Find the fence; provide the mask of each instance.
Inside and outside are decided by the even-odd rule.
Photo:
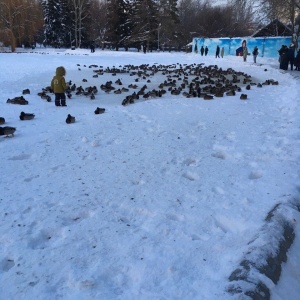
[[[224,55],[236,55],[237,49],[241,47],[243,40],[246,40],[249,54],[250,52],[251,54],[255,46],[257,46],[259,50],[259,55],[257,56],[263,57],[274,58],[278,57],[278,51],[283,44],[289,46],[292,42],[292,37],[266,37],[258,38],[246,37],[241,38],[193,38],[192,47],[193,52],[200,53],[201,46],[208,47],[209,50],[208,55],[214,55],[218,44],[220,48],[224,47]],[[299,50],[299,44],[298,47]]]

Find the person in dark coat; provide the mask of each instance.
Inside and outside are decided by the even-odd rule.
[[[279,64],[281,61],[281,57],[285,50],[285,45],[282,45],[280,49],[278,50],[279,56]]]
[[[195,48],[194,49],[195,53],[199,53],[198,52],[197,44],[195,44]]]
[[[220,58],[219,53],[220,55],[220,49],[219,45],[217,45],[216,52],[216,59],[217,57]]]
[[[207,56],[208,52],[208,47],[206,45],[205,50],[205,56]]]
[[[95,46],[93,42],[92,42],[90,46],[91,52],[92,53],[96,52],[95,51]]]
[[[201,56],[203,56],[204,52],[204,48],[202,44],[200,51],[201,52]]]
[[[252,51],[254,63],[256,63],[256,59],[258,54],[258,48],[259,47],[255,46],[253,52]]]
[[[288,50],[288,65],[289,63],[291,67],[291,71],[293,71],[293,68],[295,56],[295,49],[294,44],[291,44]]]
[[[279,52],[281,53],[280,60],[280,69],[287,70],[288,68],[289,61],[288,52],[288,47],[286,46],[284,46],[283,50]]]
[[[300,49],[299,49],[295,58],[294,62],[295,70],[296,70],[300,71]]]

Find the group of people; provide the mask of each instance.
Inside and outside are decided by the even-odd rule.
[[[279,55],[279,59],[280,69],[287,70],[288,70],[288,66],[290,65],[290,70],[293,71],[294,66],[296,71],[297,70],[300,71],[300,51],[299,49],[295,57],[295,45],[291,43],[289,47],[285,46],[287,45],[282,45],[281,49],[279,50],[278,51]]]
[[[207,55],[209,50],[207,46],[204,48],[203,44],[200,49],[201,56],[205,55],[206,57]],[[198,53],[197,49],[197,45],[195,45],[195,52]]]
[[[243,56],[243,61],[245,62],[247,61],[247,57],[250,53],[249,54],[246,40],[243,40],[242,45],[243,46],[238,49],[237,50],[237,55],[239,55]],[[255,46],[252,52],[253,57],[253,61],[256,65],[256,60],[259,53],[258,48],[259,47]]]
[[[220,48],[218,44],[216,50],[216,56],[215,54],[216,58],[220,58]],[[224,47],[222,47],[221,52],[221,56],[223,59],[224,53]]]

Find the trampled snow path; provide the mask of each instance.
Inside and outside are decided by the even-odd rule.
[[[0,146],[4,155],[1,159],[1,210],[1,297],[8,299],[56,299],[159,299],[232,299],[226,291],[230,274],[237,268],[249,249],[248,243],[259,236],[258,241],[267,252],[272,251],[272,237],[266,235],[260,238],[267,214],[278,203],[289,204],[292,199],[297,197],[299,132],[299,83],[288,74],[283,74],[269,66],[258,66],[242,63],[233,56],[217,62],[224,68],[232,67],[250,74],[258,83],[270,78],[280,81],[279,86],[265,86],[261,89],[253,88],[247,93],[250,100],[242,101],[237,97],[228,97],[207,101],[168,94],[159,99],[140,101],[126,107],[120,106],[124,95],[106,94],[100,91],[93,102],[81,96],[68,101],[68,108],[58,108],[36,96],[42,87],[48,86],[57,65],[65,65],[68,78],[78,85],[87,77],[87,85],[96,85],[121,78],[125,87],[134,81],[134,77],[124,75],[112,77],[110,73],[94,79],[90,63],[111,67],[128,64],[157,63],[165,64],[202,62],[200,56],[179,54],[143,54],[100,52],[94,57],[75,52],[79,55],[51,54],[47,55],[31,54],[2,55],[4,77],[0,84],[3,99],[0,103],[1,116],[6,118],[8,126],[17,126],[15,138],[0,138]],[[24,88],[30,88],[29,106],[6,105],[6,99],[18,96]],[[21,121],[17,118],[22,110],[37,114],[32,121]],[[283,215],[290,223],[296,216],[295,210],[287,208]],[[68,112],[76,117],[76,124],[66,125],[65,120]],[[156,87],[163,77],[155,76],[148,85]],[[100,116],[93,113],[97,106],[106,108],[106,112]],[[272,292],[274,284],[265,278],[260,278]],[[209,56],[204,63],[215,64],[215,60]],[[141,80],[137,85],[141,86],[147,82]]]

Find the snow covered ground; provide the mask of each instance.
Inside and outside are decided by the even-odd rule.
[[[7,299],[202,299],[248,299],[245,295],[249,282],[241,280],[238,285],[243,293],[231,295],[229,277],[249,255],[259,265],[264,264],[267,255],[278,250],[277,232],[282,232],[280,225],[287,223],[295,229],[296,238],[288,253],[289,257],[277,286],[265,275],[251,269],[252,283],[263,282],[270,291],[272,300],[296,300],[300,292],[300,217],[296,207],[299,203],[300,89],[299,80],[300,72],[280,71],[276,60],[259,59],[260,66],[253,64],[251,56],[245,64],[240,57],[226,57],[216,60],[213,56],[203,57],[189,53],[142,53],[98,51],[92,54],[85,50],[68,51],[44,49],[30,53],[0,54],[1,71],[0,80],[1,99],[0,114],[7,122],[3,125],[16,127],[15,136],[10,138],[0,136],[1,162],[0,229],[0,299]],[[248,91],[241,82],[242,92],[247,94],[248,100],[240,100],[240,94],[206,101],[201,98],[187,98],[182,94],[173,96],[169,91],[161,97],[145,99],[141,98],[128,106],[121,105],[124,98],[135,90],[120,94],[106,93],[99,86],[110,80],[116,89],[135,84],[140,88],[146,84],[148,90],[156,89],[168,76],[162,72],[144,78],[126,73],[114,75],[105,72],[96,79],[94,70],[133,65],[165,66],[172,70],[201,63],[207,66],[216,64],[224,70],[230,68],[251,75],[254,83],[262,83],[270,79],[278,81],[279,85],[252,86]],[[44,101],[36,94],[49,85],[57,67],[63,65],[67,71],[66,80],[83,87],[96,86],[99,91],[94,101],[83,95],[74,95],[67,103],[68,107],[55,107],[53,102]],[[22,91],[28,88],[32,92],[24,97],[30,105],[7,104],[6,99],[22,95]],[[271,225],[265,220],[269,213],[278,203],[280,208]],[[21,111],[35,114],[35,119],[22,122],[19,117]],[[75,124],[65,124],[68,113],[76,118]],[[106,108],[105,114],[93,114],[96,107]],[[178,87],[183,80],[175,76]],[[122,87],[115,84],[117,79],[121,79]],[[189,82],[197,76],[189,74]]]

